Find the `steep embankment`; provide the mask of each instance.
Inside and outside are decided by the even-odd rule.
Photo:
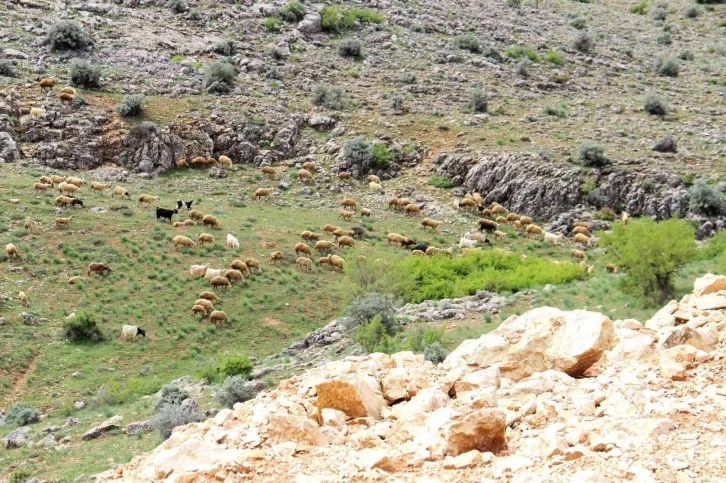
[[[726,443],[723,420],[726,415],[724,363],[726,359],[726,277],[708,276],[696,281],[693,294],[669,304],[644,325],[634,320],[614,321],[598,313],[541,308],[507,320],[497,330],[478,339],[466,341],[438,367],[410,353],[347,358],[284,381],[278,389],[218,414],[213,420],[176,429],[171,438],[150,454],[100,476],[98,481],[173,482],[232,481],[364,481],[396,478],[400,481],[461,481],[463,468],[469,481],[516,476],[537,481],[718,481],[725,472],[721,452]]]

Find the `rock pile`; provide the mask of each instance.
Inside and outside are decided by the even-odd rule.
[[[410,352],[349,357],[281,382],[280,388],[218,413],[213,419],[175,429],[170,439],[149,454],[98,476],[98,481],[173,482],[234,481],[238,480],[315,482],[354,481],[463,481],[482,481],[508,480],[562,482],[636,481],[640,482],[723,481],[726,467],[722,457],[726,442],[726,375],[726,277],[708,276],[696,281],[694,293],[668,305],[644,325],[634,320],[611,321],[607,316],[587,311],[564,312],[546,306],[506,320],[498,329],[478,339],[466,341],[437,366]]]

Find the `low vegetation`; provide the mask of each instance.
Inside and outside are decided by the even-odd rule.
[[[88,61],[80,59],[74,59],[71,64],[69,77],[72,85],[88,89],[96,89],[100,87],[101,71],[99,67],[91,64]]]
[[[218,60],[209,65],[209,66],[205,72],[204,81],[204,88],[207,92],[221,94],[228,93],[234,87],[234,83],[236,72],[233,65],[223,60]]]
[[[47,36],[47,41],[53,51],[80,50],[93,45],[94,41],[82,28],[72,21],[62,21],[51,26]]]

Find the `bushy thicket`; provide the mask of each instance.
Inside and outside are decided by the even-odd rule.
[[[216,44],[214,49],[216,53],[229,57],[236,53],[236,46],[235,42],[231,39],[225,39]]]
[[[435,187],[443,189],[449,189],[455,187],[451,179],[445,176],[439,175],[432,175],[429,179],[428,184]]]
[[[364,166],[368,166],[371,162],[373,158],[373,145],[363,137],[357,137],[346,142],[343,147],[343,158],[348,161],[349,161],[355,165]]]
[[[700,14],[701,13],[699,8],[695,5],[690,5],[687,9],[685,13],[685,17],[691,19],[697,18]]]
[[[12,405],[7,411],[4,417],[5,424],[16,426],[25,426],[40,421],[40,412],[35,408],[23,402],[19,402]]]
[[[689,210],[695,213],[707,216],[715,216],[720,215],[726,212],[726,206],[723,195],[716,187],[708,184],[703,180],[699,180],[688,190],[689,204]]]
[[[50,29],[47,36],[47,41],[53,51],[60,50],[77,50],[85,48],[94,44],[93,39],[86,34],[82,28],[72,21],[63,21],[53,25]]]
[[[680,68],[676,59],[670,58],[659,58],[655,63],[655,69],[658,75],[666,77],[678,77]]]
[[[471,91],[469,103],[469,107],[473,112],[480,113],[486,112],[488,107],[488,99],[486,93],[480,88],[476,88]]]
[[[442,363],[449,353],[443,346],[440,342],[434,342],[426,347],[423,352],[425,360],[431,361],[432,363],[437,364]]]
[[[604,149],[602,145],[592,141],[585,141],[579,145],[576,156],[577,162],[588,167],[602,167],[611,163],[611,160],[604,155]]]
[[[10,61],[5,59],[0,59],[0,76],[9,77],[13,78],[18,76],[18,72]]]
[[[231,355],[222,357],[218,364],[218,369],[220,374],[225,377],[234,376],[241,376],[245,378],[249,378],[254,366],[248,357],[243,355]]]
[[[331,110],[339,110],[343,108],[343,90],[338,87],[318,84],[313,88],[313,104],[317,106],[321,106]]]
[[[572,44],[573,48],[580,52],[585,53],[589,53],[592,49],[594,45],[594,41],[591,35],[587,32],[582,31],[578,33],[574,39]]]
[[[318,11],[321,16],[323,30],[335,32],[349,29],[356,25],[356,23],[361,24],[373,23],[378,24],[382,23],[384,19],[381,14],[370,9],[358,8],[350,8],[339,10],[332,6],[325,6]]]
[[[546,115],[561,118],[567,117],[567,112],[565,106],[561,104],[556,105],[546,105],[543,109],[543,113]]]
[[[198,422],[204,419],[204,413],[197,405],[189,405],[185,406],[168,404],[158,409],[156,413],[150,418],[150,423],[154,429],[158,432],[162,439],[166,440],[170,437],[174,428],[194,422]]]
[[[386,330],[391,331],[397,324],[395,317],[395,312],[398,304],[392,296],[374,293],[357,296],[346,309],[345,316],[341,322],[346,329],[351,330],[362,324],[366,323],[378,316]]]
[[[425,353],[433,345],[437,345],[443,350],[442,342],[446,330],[443,326],[438,328],[420,325],[407,332],[403,331],[397,326],[386,327],[383,323],[380,315],[376,315],[369,321],[358,326],[355,333],[355,339],[367,353],[381,352],[389,354],[404,351],[412,351],[418,353]],[[437,353],[441,356],[441,351],[435,348],[430,350],[431,354]]]
[[[726,253],[726,231],[720,231],[715,235],[703,246],[698,251],[698,258],[704,260],[710,260],[718,257],[721,255]]]
[[[357,58],[361,57],[362,53],[362,45],[359,39],[344,39],[339,42],[337,47],[339,55],[343,57]]]
[[[166,6],[176,13],[184,13],[189,10],[189,6],[185,0],[168,0]]]
[[[653,115],[664,116],[668,111],[668,107],[665,101],[659,96],[653,92],[648,92],[644,98],[644,110],[649,114]]]
[[[89,89],[100,88],[100,83],[101,73],[100,68],[91,64],[87,61],[82,59],[75,59],[71,62],[70,71],[70,80],[72,85]]]
[[[66,321],[63,326],[63,333],[66,339],[72,342],[97,342],[103,339],[103,335],[93,316],[86,312],[78,312],[75,317]]]
[[[408,85],[416,83],[417,79],[417,77],[415,73],[411,72],[407,72],[403,74],[402,74],[399,80],[402,84],[406,84]]]
[[[473,53],[481,53],[481,46],[476,36],[472,34],[466,34],[458,36],[454,39],[454,44],[457,49],[467,50]]]
[[[252,399],[256,395],[251,383],[250,384],[243,376],[232,376],[226,378],[224,382],[217,390],[215,395],[221,404],[228,408],[232,408],[234,404]]]
[[[156,411],[167,405],[174,405],[176,406],[181,405],[184,400],[189,398],[189,393],[176,385],[172,384],[168,384],[162,387],[160,396],[156,406]]]
[[[373,167],[385,169],[390,166],[390,163],[395,159],[395,155],[389,148],[386,144],[382,143],[373,143],[372,147],[373,163]]]
[[[210,93],[228,93],[234,85],[234,81],[236,74],[234,66],[228,62],[221,60],[217,60],[208,66],[205,72],[204,83],[204,90]]]
[[[278,12],[278,16],[283,20],[289,22],[293,22],[297,21],[302,20],[305,14],[305,9],[303,4],[298,1],[294,0],[286,3]]]

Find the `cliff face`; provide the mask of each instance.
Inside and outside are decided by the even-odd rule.
[[[279,388],[219,413],[214,419],[176,429],[170,439],[149,454],[99,476],[100,482],[315,481],[460,481],[464,474],[469,481],[485,481],[516,476],[523,481],[716,481],[726,473],[722,457],[725,435],[726,396],[723,366],[726,355],[726,278],[710,275],[696,281],[693,294],[668,304],[644,325],[634,320],[611,321],[606,315],[583,311],[564,312],[546,306],[507,320],[498,329],[478,339],[466,341],[437,366],[411,353],[349,357],[282,382]]]

